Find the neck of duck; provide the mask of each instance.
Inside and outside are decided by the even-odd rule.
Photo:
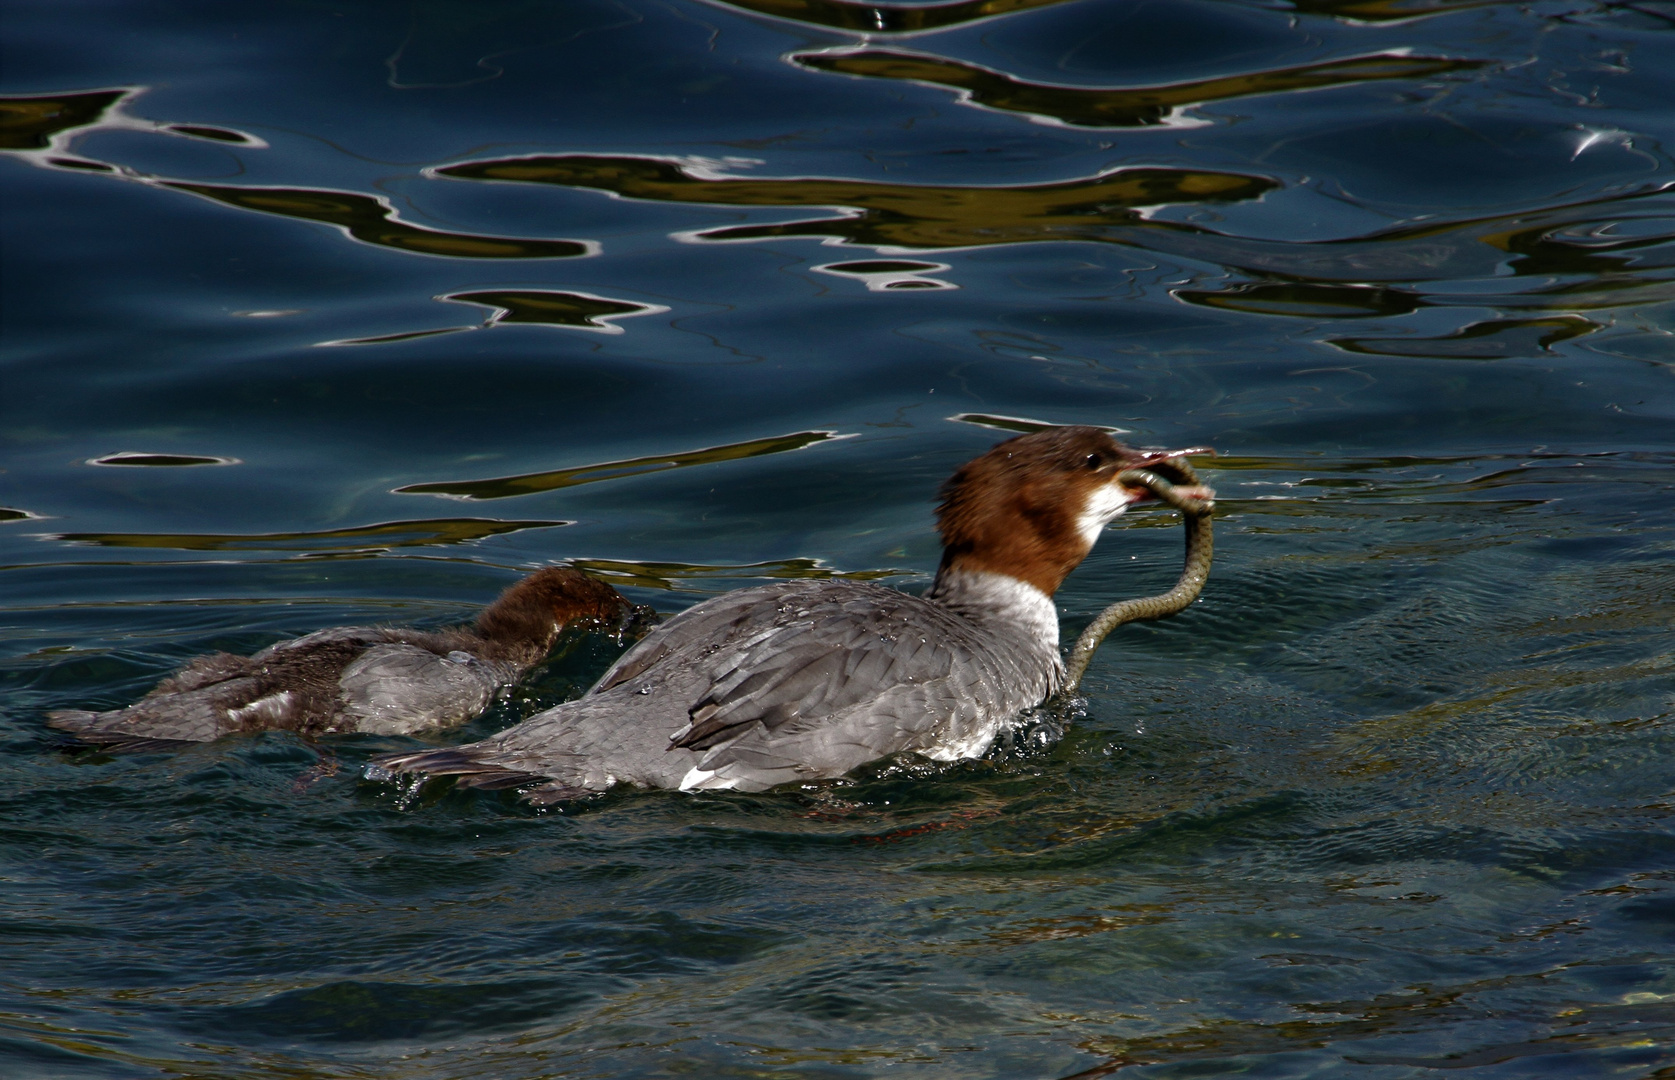
[[[563,626],[552,611],[543,605],[525,602],[522,597],[514,596],[509,599],[504,597],[489,608],[477,620],[475,631],[482,642],[486,658],[512,665],[521,669],[531,667],[543,659],[554,644]]]
[[[478,634],[483,643],[483,653],[485,658],[521,669],[532,667],[543,659],[555,643],[560,627],[549,618],[544,627],[533,623],[523,636],[491,637]]]
[[[1054,666],[1058,665],[1059,633],[1058,614],[1051,596],[1035,585],[1005,573],[945,559],[925,598],[981,625],[1012,630],[1053,659]]]

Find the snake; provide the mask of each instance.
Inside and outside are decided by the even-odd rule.
[[[1134,469],[1120,472],[1118,480],[1127,486],[1148,488],[1160,501],[1180,511],[1185,528],[1185,554],[1183,570],[1176,584],[1166,592],[1152,596],[1123,600],[1110,604],[1080,634],[1065,660],[1065,678],[1060,693],[1074,695],[1093,655],[1108,634],[1118,626],[1131,622],[1159,620],[1177,614],[1196,601],[1207,579],[1213,555],[1212,501],[1177,491],[1177,484],[1148,469]],[[1169,461],[1167,469],[1187,485],[1198,485],[1198,475],[1182,460]]]

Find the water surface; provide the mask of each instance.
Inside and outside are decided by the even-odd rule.
[[[906,6],[834,0],[122,4],[5,1],[0,106],[5,274],[0,494],[0,1063],[15,1077],[708,1077],[1665,1076],[1675,1067],[1675,164],[1675,9],[1666,3],[1452,0],[992,0]],[[414,792],[360,778],[366,758],[412,740],[247,738],[149,756],[67,753],[43,725],[50,708],[123,706],[189,657],[357,621],[460,622],[529,567],[569,560],[666,612],[762,579],[845,574],[920,589],[937,562],[929,511],[950,470],[1015,429],[1041,423],[1107,424],[1144,443],[1219,447],[1205,474],[1221,493],[1217,565],[1201,603],[1169,623],[1120,629],[1096,659],[1069,731],[1030,727],[979,763],[883,762],[846,782],[753,795],[625,792],[538,812],[507,793]],[[1113,598],[1161,589],[1178,569],[1179,529],[1153,510],[1121,520],[1058,596],[1068,634]],[[585,689],[619,646],[580,640],[453,741],[485,735]]]

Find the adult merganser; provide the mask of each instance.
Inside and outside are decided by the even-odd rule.
[[[309,736],[333,733],[409,734],[458,724],[476,715],[549,652],[565,627],[590,624],[621,630],[645,613],[608,586],[568,567],[548,567],[527,576],[504,591],[477,619],[474,627],[426,631],[405,628],[352,626],[326,629],[274,644],[249,657],[220,653],[197,657],[133,705],[109,712],[71,710],[49,713],[48,723],[88,743],[119,749],[150,749],[178,742],[206,742],[231,733],[285,728]]]
[[[934,583],[922,597],[849,580],[783,582],[739,590],[701,603],[662,624],[618,660],[582,698],[556,706],[486,740],[450,748],[375,757],[367,774],[377,779],[401,772],[457,776],[460,787],[519,788],[537,805],[580,796],[624,783],[653,788],[763,790],[785,782],[838,777],[867,762],[908,750],[942,762],[981,756],[1008,721],[1057,692],[1064,678],[1053,593],[1083,559],[1107,523],[1150,492],[1118,479],[1126,470],[1147,468],[1190,479],[1169,461],[1187,451],[1152,451],[1124,446],[1099,427],[1061,427],[1012,438],[960,468],[944,487],[937,518],[945,549]],[[1208,505],[1210,489],[1181,487]]]

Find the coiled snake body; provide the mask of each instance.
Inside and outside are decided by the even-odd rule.
[[[1136,469],[1123,472],[1118,478],[1126,485],[1146,487],[1163,502],[1181,511],[1185,527],[1185,558],[1183,572],[1174,587],[1159,595],[1113,602],[1079,635],[1065,662],[1066,674],[1061,694],[1074,694],[1095,651],[1111,631],[1123,623],[1163,619],[1184,610],[1198,597],[1208,576],[1213,555],[1212,511],[1213,501],[1177,490],[1177,485],[1150,470]],[[1184,460],[1169,461],[1169,469],[1191,485],[1198,485],[1198,478]]]

